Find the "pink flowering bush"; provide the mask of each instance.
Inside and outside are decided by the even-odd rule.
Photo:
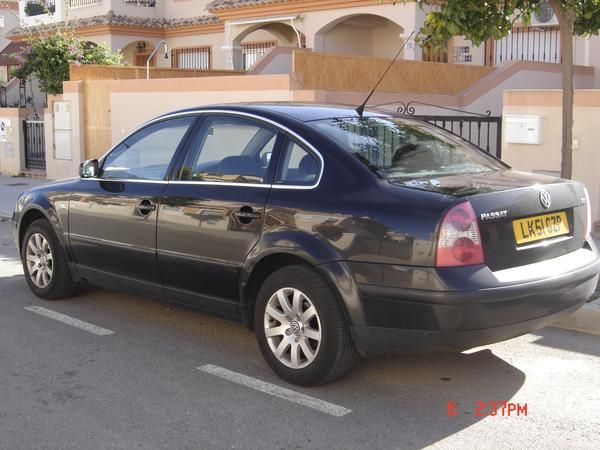
[[[85,64],[117,65],[122,63],[122,56],[119,52],[114,53],[104,44],[98,45],[84,41],[70,33],[57,32],[51,35],[29,37],[28,42],[30,48],[27,54],[21,56],[23,62],[20,68],[15,71],[14,75],[20,78],[26,78],[33,75],[39,80],[41,89],[49,94],[61,94],[63,88],[62,83],[69,79],[69,65],[74,64],[78,65]]]

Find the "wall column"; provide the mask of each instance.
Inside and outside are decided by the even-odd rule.
[[[0,108],[0,120],[4,129],[0,134],[0,174],[16,176],[21,174],[25,169],[25,146],[23,128],[23,122],[32,111],[31,109],[8,108]]]

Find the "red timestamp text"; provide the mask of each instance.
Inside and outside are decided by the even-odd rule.
[[[491,401],[487,402],[481,401],[477,401],[475,405],[475,416],[479,417],[496,416],[503,416],[508,417],[513,416],[528,416],[528,407],[527,403],[515,403],[503,401]],[[447,405],[447,415],[454,418],[459,412],[459,406],[456,401],[449,401]]]

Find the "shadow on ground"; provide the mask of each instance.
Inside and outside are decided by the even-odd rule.
[[[0,293],[8,310],[21,311],[24,306],[36,304],[115,330],[115,337],[97,344],[109,359],[125,367],[133,362],[132,353],[146,361],[154,361],[156,354],[167,358],[168,368],[193,395],[197,395],[210,375],[195,372],[195,367],[205,364],[214,364],[350,408],[354,413],[340,418],[326,416],[282,401],[276,407],[299,413],[302,420],[292,426],[285,415],[277,416],[262,425],[244,419],[249,408],[232,409],[240,417],[222,417],[238,423],[238,436],[255,434],[259,425],[265,438],[265,447],[280,446],[283,438],[277,430],[284,426],[291,427],[286,433],[298,434],[298,447],[331,447],[329,428],[336,429],[336,448],[364,447],[388,448],[391,440],[400,448],[420,448],[436,443],[482,420],[476,413],[476,402],[509,401],[524,384],[525,374],[486,349],[474,353],[405,355],[372,359],[360,359],[351,373],[337,382],[314,388],[300,388],[288,385],[273,374],[263,360],[255,341],[253,332],[238,324],[228,322],[200,312],[164,302],[92,287],[83,289],[78,296],[59,302],[44,302],[31,295],[22,276],[7,273],[0,281]],[[252,404],[255,409],[273,400],[266,395],[231,386],[222,380],[223,389],[237,393],[236,402]],[[568,350],[599,355],[597,342],[567,342]],[[17,252],[5,239],[0,245],[0,259],[6,259],[1,264],[14,264]],[[565,348],[565,342],[555,335],[546,335],[542,330],[538,344]],[[448,402],[456,402],[456,414],[449,415]],[[321,432],[313,436],[300,431],[310,427]],[[175,418],[186,413],[175,406],[172,412]],[[131,366],[130,370],[144,370],[148,368]],[[183,373],[195,375],[190,382]],[[11,225],[3,222],[1,228]]]
[[[156,300],[112,292],[91,287],[78,296],[60,303],[59,311],[84,319],[92,317],[102,325],[108,324],[120,337],[127,333],[126,341],[145,342],[138,350],[153,353],[163,352],[166,345],[172,352],[173,342],[177,342],[175,358],[178,364],[184,362],[190,366],[188,370],[203,364],[214,364],[351,408],[355,412],[342,418],[331,418],[314,412],[314,424],[305,426],[324,427],[343,424],[346,434],[338,438],[340,447],[370,446],[374,448],[388,447],[392,435],[400,448],[421,448],[435,443],[476,423],[484,418],[477,415],[476,402],[509,401],[524,384],[525,374],[486,349],[473,353],[405,355],[372,359],[359,359],[353,371],[346,377],[329,385],[312,388],[304,388],[288,385],[273,374],[264,362],[255,342],[253,332],[240,325],[222,320],[197,311]],[[456,414],[449,415],[448,402],[456,402]],[[319,443],[313,440],[303,444],[312,448]],[[243,391],[243,395],[251,396],[255,393]],[[287,421],[284,416],[274,422]],[[199,379],[210,375],[199,374]],[[298,407],[290,403],[291,410]]]
[[[531,334],[540,337],[532,343],[534,344],[584,354],[595,356],[600,356],[600,337],[595,335],[562,329],[554,328],[546,328]]]

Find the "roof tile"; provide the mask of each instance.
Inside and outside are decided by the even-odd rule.
[[[221,22],[215,15],[206,15],[180,19],[148,18],[115,14],[112,10],[105,15],[81,18],[50,25],[42,25],[29,27],[25,30],[18,26],[6,34],[8,38],[25,34],[25,32],[42,32],[46,30],[50,30],[57,26],[71,27],[77,29],[105,25],[111,25],[132,26],[157,29],[166,29],[181,28],[207,24],[216,24]]]
[[[280,3],[291,3],[296,0],[215,0],[207,5],[207,10],[214,11],[243,7],[259,6],[264,5]]]

